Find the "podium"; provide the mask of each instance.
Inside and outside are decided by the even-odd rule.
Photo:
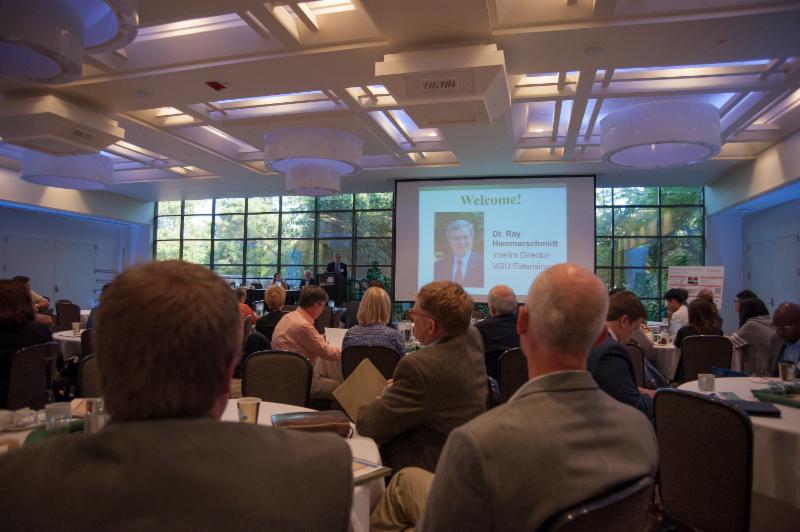
[[[331,272],[317,273],[317,279],[320,287],[324,289],[335,305],[342,305],[346,299],[347,289],[347,284],[346,277],[340,273]]]

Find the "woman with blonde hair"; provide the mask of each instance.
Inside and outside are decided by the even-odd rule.
[[[371,287],[365,293],[360,303],[357,315],[358,324],[348,330],[343,339],[342,349],[354,346],[382,346],[393,350],[401,356],[405,354],[404,338],[401,332],[384,324],[389,322],[391,311],[391,303],[388,293],[381,288]]]

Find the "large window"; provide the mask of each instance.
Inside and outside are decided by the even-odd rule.
[[[335,253],[340,253],[344,262],[351,266],[351,278],[364,279],[374,261],[385,277],[390,277],[393,260],[392,241],[393,193],[365,193],[361,194],[343,194],[318,198],[298,196],[246,198],[229,198],[160,202],[156,204],[155,221],[154,256],[157,260],[180,259],[207,266],[229,281],[242,282],[270,280],[277,270],[288,281],[299,281],[306,269],[316,272],[323,272]]]
[[[646,306],[650,319],[659,320],[667,315],[662,298],[667,286],[668,267],[682,265],[704,265],[704,210],[703,191],[701,187],[631,187],[627,188],[596,188],[596,272],[609,288],[618,287],[634,291]]]

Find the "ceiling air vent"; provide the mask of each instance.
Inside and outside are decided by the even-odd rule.
[[[376,63],[375,72],[377,79],[412,118],[419,127],[427,128],[491,123],[493,119],[511,108],[503,52],[498,50],[495,44],[471,46],[385,55],[382,62]]]
[[[452,89],[458,89],[458,86],[456,78],[452,77],[451,78],[433,79],[426,79],[422,80],[422,90],[428,92],[434,92]]]

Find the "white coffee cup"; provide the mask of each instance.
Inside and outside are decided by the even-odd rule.
[[[710,392],[714,391],[715,387],[715,375],[708,373],[698,374],[698,389],[703,392]]]

